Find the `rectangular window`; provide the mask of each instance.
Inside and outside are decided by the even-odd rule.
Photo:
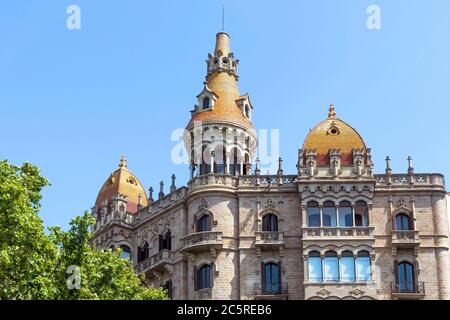
[[[321,283],[323,281],[322,270],[322,260],[320,256],[318,257],[308,257],[309,282]]]
[[[339,282],[339,273],[338,258],[336,257],[325,257],[324,260],[324,280],[327,282]]]
[[[358,281],[363,282],[367,282],[371,281],[371,272],[370,257],[358,257],[357,260],[357,267]]]
[[[341,260],[341,268],[342,272],[341,279],[342,282],[354,282],[355,280],[355,270],[354,257],[342,257]]]

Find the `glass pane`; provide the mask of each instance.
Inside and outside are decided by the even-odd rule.
[[[342,281],[345,282],[354,282],[355,280],[355,270],[354,257],[342,257],[341,259],[342,277]]]
[[[308,207],[307,210],[308,222],[308,226],[311,227],[320,227],[320,208],[318,207]]]
[[[322,282],[322,264],[321,257],[309,257],[308,261],[309,277],[309,282]]]
[[[336,257],[325,257],[324,260],[324,280],[328,282],[338,282],[339,280],[339,275],[338,258]]]
[[[371,257],[368,257],[358,256],[357,261],[357,267],[358,281],[366,282],[371,281],[370,258]]]
[[[334,207],[324,207],[323,210],[323,226],[326,227],[336,227],[336,208]]]
[[[339,207],[338,211],[339,213],[339,226],[342,227],[352,227],[353,225],[352,207]]]

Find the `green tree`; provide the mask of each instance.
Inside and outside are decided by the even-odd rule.
[[[90,246],[92,236],[91,227],[94,222],[92,217],[87,212],[71,221],[69,231],[64,231],[58,227],[51,227],[48,235],[45,231],[44,226],[38,214],[40,208],[41,190],[50,183],[41,175],[38,168],[26,162],[21,167],[10,164],[6,161],[0,161],[0,299],[167,299],[165,290],[144,286],[141,279],[136,275],[130,262],[119,258],[120,251],[98,250]]]

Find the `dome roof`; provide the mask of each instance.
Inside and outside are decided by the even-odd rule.
[[[246,129],[252,128],[252,124],[243,114],[237,103],[238,100],[246,97],[240,95],[237,83],[237,78],[236,74],[219,69],[207,75],[206,87],[214,93],[217,97],[213,108],[207,111],[194,113],[187,127],[190,128],[194,125],[194,121],[219,123],[223,122],[236,124]],[[226,32],[219,32],[216,36],[216,43],[214,55],[233,57],[230,47],[229,36]]]
[[[333,105],[331,104],[328,117],[311,129],[304,142],[302,150],[315,149],[316,151],[318,165],[329,165],[329,151],[332,149],[339,149],[341,154],[341,165],[353,165],[353,149],[361,149],[366,151],[366,146],[362,138],[356,130],[336,116]]]
[[[127,196],[127,211],[133,213],[137,211],[139,202],[143,207],[148,205],[145,190],[135,175],[128,170],[127,167],[126,158],[122,157],[119,165],[119,169],[112,173],[100,190],[96,200],[95,205],[98,209],[102,207],[102,202],[106,199],[110,203],[113,196],[119,193]]]

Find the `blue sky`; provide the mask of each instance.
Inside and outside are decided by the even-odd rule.
[[[222,4],[226,6],[225,30],[230,33],[233,51],[240,61],[239,84],[242,93],[249,92],[254,106],[253,121],[256,128],[280,129],[280,153],[284,160],[285,173],[295,173],[297,153],[309,129],[326,116],[329,103],[334,102],[338,116],[356,128],[372,150],[376,173],[384,172],[384,156],[391,155],[394,172],[406,172],[406,156],[412,155],[416,172],[440,172],[448,176],[450,153],[448,139],[450,124],[449,108],[450,40],[450,0],[401,0],[279,1],[193,1],[114,1],[60,0],[22,1],[5,1],[0,5],[0,158],[18,164],[28,161],[39,166],[53,185],[45,190],[41,214],[46,224],[66,227],[69,219],[92,207],[100,187],[111,172],[116,169],[121,155],[126,155],[129,167],[147,188],[164,180],[168,191],[171,173],[177,174],[177,186],[185,185],[189,176],[187,166],[171,164],[171,150],[175,143],[170,140],[172,130],[186,126],[197,94],[201,91],[206,69],[205,60],[214,47],[215,33],[220,31]],[[81,7],[81,30],[66,29],[66,9],[71,3]],[[381,8],[381,30],[368,30],[366,9],[373,3]]]

